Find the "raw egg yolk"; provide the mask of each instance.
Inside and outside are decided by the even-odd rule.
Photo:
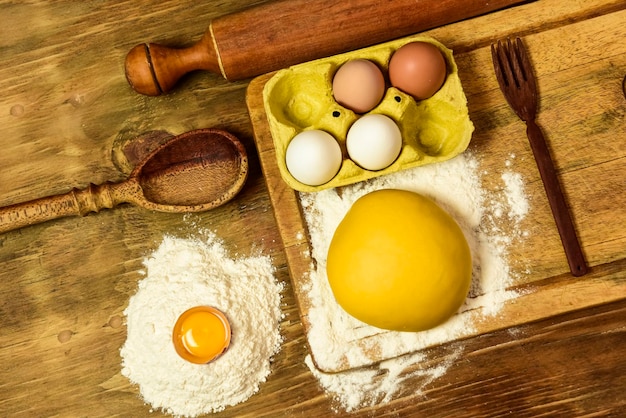
[[[175,348],[179,355],[183,358],[194,363],[202,364],[207,363],[215,358],[219,355],[228,347],[230,340],[230,327],[226,318],[223,313],[214,308],[204,306],[200,306],[191,309],[183,313],[179,318],[174,328],[173,337]]]

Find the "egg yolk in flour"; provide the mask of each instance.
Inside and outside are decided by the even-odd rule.
[[[178,354],[184,359],[197,364],[204,364],[210,362],[225,351],[229,344],[231,335],[230,326],[226,317],[222,312],[214,308],[207,306],[198,306],[185,311],[178,319],[174,327],[173,336],[173,343]]]
[[[470,249],[462,231],[454,219],[431,199],[411,191],[386,189],[371,192],[356,200],[336,229],[328,250],[327,263],[328,280],[337,302],[347,313],[367,324],[381,328],[398,331],[421,331],[440,325],[456,313],[465,300],[470,287],[472,268]]]

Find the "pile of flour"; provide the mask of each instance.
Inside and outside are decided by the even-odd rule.
[[[232,259],[214,234],[206,233],[207,237],[185,239],[166,236],[157,250],[144,261],[147,276],[139,282],[137,293],[132,296],[124,313],[127,321],[127,339],[121,350],[122,374],[139,387],[142,398],[154,408],[176,416],[193,416],[220,411],[227,407],[243,402],[258,391],[260,385],[270,373],[270,360],[279,350],[282,340],[278,326],[282,316],[280,307],[282,286],[274,277],[274,268],[269,257],[263,255]],[[172,344],[172,331],[178,316],[188,309],[200,305],[210,305],[225,313],[231,325],[232,335],[231,343],[227,351],[215,360],[205,365],[192,364],[179,357]]]
[[[512,170],[515,155],[510,155],[503,168],[499,190],[487,193],[482,187],[479,160],[467,151],[446,162],[414,168],[340,189],[330,189],[315,193],[302,193],[300,197],[310,236],[312,257],[315,261],[310,270],[306,291],[310,308],[308,314],[310,326],[307,336],[315,362],[322,368],[347,362],[347,368],[358,367],[368,362],[370,352],[376,352],[383,358],[395,357],[399,353],[415,352],[426,347],[453,341],[474,331],[471,316],[463,313],[477,310],[485,317],[497,315],[506,301],[516,297],[517,293],[508,289],[516,280],[516,273],[512,272],[507,260],[508,247],[517,239],[522,239],[527,233],[519,228],[529,209],[521,176]],[[458,314],[442,325],[427,331],[415,333],[389,332],[365,324],[348,315],[335,301],[326,276],[326,256],[334,231],[355,200],[367,193],[383,188],[394,188],[414,191],[432,198],[455,219],[463,231],[472,252],[473,266],[472,284],[469,296]],[[424,355],[418,352],[397,360],[387,360],[373,369],[324,374],[316,367],[310,355],[306,362],[328,392],[339,401],[341,407],[348,411],[389,400],[408,376],[399,377],[402,371],[425,360]],[[433,368],[419,371],[420,375],[433,379],[445,372],[450,362]],[[369,340],[368,346],[351,342]]]

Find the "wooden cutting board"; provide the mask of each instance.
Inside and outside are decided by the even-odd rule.
[[[493,174],[493,179],[500,176],[505,160],[515,154],[516,169],[522,176],[531,209],[521,225],[529,234],[509,249],[509,265],[525,271],[513,286],[523,294],[506,303],[497,316],[481,319],[480,311],[468,311],[475,325],[467,338],[584,308],[626,298],[626,99],[622,90],[622,81],[626,73],[626,12],[623,5],[611,8],[589,5],[598,16],[589,20],[575,19],[577,14],[590,14],[592,10],[579,10],[573,4],[558,6],[572,9],[558,14],[564,18],[556,22],[538,9],[533,13],[544,21],[528,21],[526,31],[519,25],[529,8],[541,8],[540,4],[534,3],[504,11],[517,26],[511,26],[511,33],[501,33],[497,36],[524,35],[538,79],[540,94],[539,124],[544,128],[591,272],[580,278],[571,277],[535,163],[525,135],[525,126],[511,111],[498,88],[491,62],[489,46],[495,35],[488,30],[489,16],[426,32],[454,50],[471,115],[476,128],[469,151],[480,158],[481,169]],[[253,80],[248,88],[247,101],[260,160],[287,256],[290,272],[305,330],[310,330],[308,283],[312,260],[310,242],[299,194],[288,186],[281,178],[263,104],[262,89],[273,74],[267,74]],[[373,363],[407,353],[406,348],[390,354],[372,349],[358,365],[341,357],[334,361],[320,361],[321,357],[312,351],[312,356],[320,370],[335,372]],[[491,191],[499,187],[485,175],[482,186]],[[364,338],[381,340],[387,337],[384,332]],[[373,342],[356,340],[345,343],[365,346]]]

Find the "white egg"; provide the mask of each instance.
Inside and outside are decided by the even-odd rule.
[[[350,128],[347,133],[346,144],[348,154],[351,159],[362,168],[373,171],[384,169],[393,163],[399,155],[402,148],[402,139],[400,130],[396,123],[390,118],[384,115],[378,114],[368,114],[357,120]]]
[[[317,186],[328,182],[335,176],[341,167],[342,159],[342,154],[340,146],[333,136],[324,131],[318,130],[307,130],[296,135],[290,142],[287,148],[285,157],[287,168],[291,175],[301,183],[312,186]]]

